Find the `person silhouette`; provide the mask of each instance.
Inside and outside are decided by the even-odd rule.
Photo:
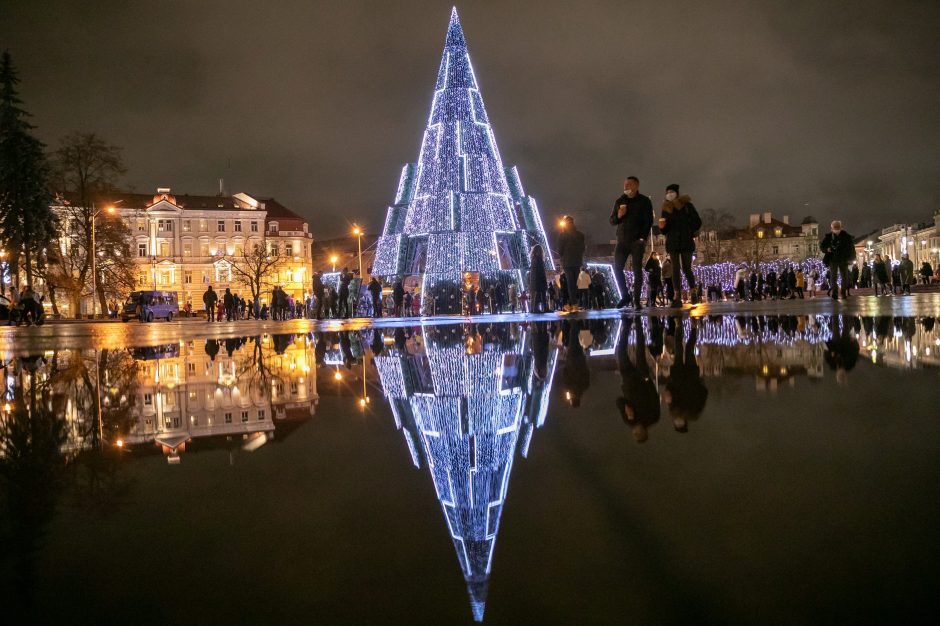
[[[565,337],[566,351],[565,365],[562,373],[566,399],[573,408],[580,407],[581,397],[590,385],[590,373],[588,369],[584,349],[579,340],[579,334],[583,324],[580,320],[572,321],[565,320],[563,327],[563,336]]]
[[[709,392],[702,381],[695,354],[698,321],[694,318],[690,320],[691,327],[688,340],[683,347],[684,325],[681,317],[676,324],[674,351],[674,359],[665,387],[664,396],[672,418],[674,429],[680,433],[688,432],[688,423],[697,419],[703,411]]]
[[[621,378],[621,396],[616,399],[615,403],[621,417],[630,428],[636,443],[645,443],[649,435],[649,428],[660,420],[660,406],[659,397],[650,370],[645,351],[646,341],[645,331],[641,320],[624,317],[617,347],[617,356],[618,368]],[[629,339],[631,327],[635,335],[635,362],[629,357]]]

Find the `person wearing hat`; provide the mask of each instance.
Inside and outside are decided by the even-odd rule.
[[[585,241],[584,234],[575,227],[574,219],[569,215],[564,215],[559,223],[560,232],[558,242],[558,250],[560,258],[560,263],[566,278],[568,293],[568,304],[564,307],[565,311],[575,312],[579,311],[578,276],[584,263]]]
[[[830,269],[831,298],[835,300],[839,300],[839,291],[836,287],[837,281],[841,275],[841,289],[843,299],[847,298],[851,280],[849,273],[848,264],[856,258],[854,243],[852,236],[842,229],[842,223],[838,219],[831,222],[831,232],[826,234],[820,245],[820,249],[824,254],[824,262]]]
[[[692,271],[692,256],[695,250],[694,238],[702,227],[702,221],[688,195],[679,195],[679,184],[670,184],[667,188],[658,225],[661,233],[666,236],[666,250],[671,258],[672,272],[672,280],[675,291],[672,306],[682,307],[680,269],[688,284],[692,303],[696,304],[699,300],[695,277]]]
[[[624,192],[615,202],[609,220],[611,225],[616,226],[617,242],[615,253],[614,275],[622,297],[616,308],[626,307],[630,302],[626,288],[624,271],[628,258],[632,257],[633,283],[633,302],[636,309],[641,307],[640,298],[643,282],[643,260],[653,223],[653,209],[649,197],[639,193],[639,178],[631,176],[624,181]]]

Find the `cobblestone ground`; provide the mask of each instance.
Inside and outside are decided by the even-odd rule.
[[[184,319],[146,324],[135,322],[124,323],[111,321],[89,322],[70,321],[50,322],[40,327],[0,327],[0,353],[31,354],[55,348],[59,349],[89,347],[114,348],[163,344],[200,338],[257,335],[267,333],[300,333],[314,331],[360,330],[371,327],[386,327],[473,322],[514,322],[617,317],[623,315],[810,315],[847,314],[865,316],[940,316],[940,293],[916,293],[911,296],[893,296],[889,297],[857,296],[838,302],[822,297],[804,300],[706,303],[681,309],[662,307],[645,308],[640,311],[607,309],[570,315],[548,314],[526,314],[480,315],[472,317],[455,316],[336,320],[244,321],[211,323],[198,319]]]

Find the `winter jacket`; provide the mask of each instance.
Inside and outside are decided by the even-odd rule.
[[[561,259],[561,267],[566,268],[571,268],[580,267],[584,264],[585,241],[584,235],[573,226],[570,226],[561,232],[559,239],[559,245],[558,249]]]
[[[648,240],[653,223],[653,211],[651,201],[647,196],[638,193],[632,199],[623,193],[615,202],[609,220],[611,224],[617,226],[617,238],[618,244],[630,244],[639,239]],[[620,205],[626,205],[627,211],[623,217],[618,216]]]
[[[586,289],[590,286],[591,280],[590,274],[583,270],[578,274],[577,284],[578,290]]]
[[[876,282],[883,284],[890,283],[890,278],[886,263],[882,259],[881,261],[875,260],[873,267],[873,272],[875,276]]]
[[[662,216],[666,221],[664,226],[659,229],[666,237],[666,251],[671,252],[693,252],[695,248],[694,237],[701,228],[702,222],[688,195],[682,195],[672,201],[663,202]]]
[[[845,230],[841,230],[838,234],[827,233],[820,244],[820,249],[824,254],[824,261],[826,265],[837,264],[841,265],[846,264],[855,259],[855,250],[853,238]]]
[[[529,290],[532,292],[545,292],[547,289],[547,280],[544,259],[540,257],[532,257],[529,273]]]
[[[214,306],[218,299],[217,292],[207,290],[203,296],[203,300],[204,304],[208,307]]]
[[[662,279],[662,267],[659,261],[655,258],[651,256],[647,262],[644,269],[648,272],[649,285],[657,285],[661,283]]]
[[[899,267],[901,278],[903,284],[909,284],[913,282],[914,272],[914,266],[912,261],[908,258],[900,261]]]

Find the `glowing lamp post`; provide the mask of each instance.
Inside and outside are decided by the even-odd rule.
[[[358,256],[359,272],[360,280],[364,279],[363,278],[362,257],[361,240],[363,233],[361,228],[355,224],[353,229],[352,234],[357,237],[358,245]]]
[[[92,319],[97,318],[97,260],[96,237],[96,222],[101,210],[95,210],[93,203],[92,207],[93,211],[91,217],[91,261],[92,283]],[[103,210],[109,214],[114,214],[116,210],[114,206],[110,206]]]
[[[330,261],[332,265],[332,271],[335,272],[336,270],[336,264],[338,260],[338,258],[335,254],[330,256]]]

